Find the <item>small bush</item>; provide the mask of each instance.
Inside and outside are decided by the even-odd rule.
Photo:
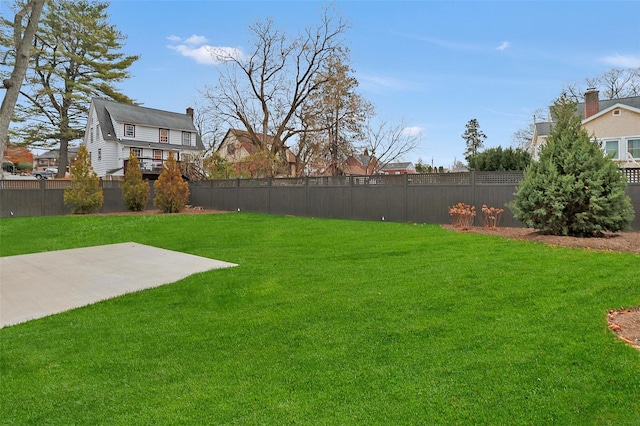
[[[131,211],[143,211],[145,208],[149,198],[149,192],[150,190],[149,183],[143,180],[141,171],[139,165],[138,158],[132,151],[130,154],[126,173],[121,185],[123,200],[126,208]]]
[[[473,226],[476,214],[475,206],[471,206],[463,203],[459,203],[454,206],[449,208],[449,213],[452,225],[453,225],[462,229],[467,229]]]
[[[76,161],[70,169],[71,173],[71,186],[65,188],[64,195],[64,204],[72,208],[71,213],[76,214],[85,214],[92,213],[98,210],[102,207],[104,200],[102,188],[100,186],[100,181],[92,167],[89,153],[85,146],[81,146],[78,152],[78,156]]]
[[[154,184],[156,195],[154,199],[154,205],[160,210],[165,213],[176,213],[182,211],[185,207],[188,201],[189,195],[189,190],[188,183],[183,180],[180,169],[172,152],[167,160],[163,165],[163,170],[158,179]]]
[[[488,207],[484,204],[482,207],[484,228],[497,229],[502,215],[504,211],[504,209],[492,207]]]

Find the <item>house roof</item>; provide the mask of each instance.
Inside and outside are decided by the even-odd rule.
[[[598,111],[602,111],[608,109],[617,104],[628,106],[633,108],[640,109],[640,96],[634,96],[636,97],[631,97],[615,99],[603,100],[599,100],[599,107]],[[585,102],[577,104],[577,114],[584,118],[585,108]]]
[[[382,170],[406,170],[413,169],[414,167],[412,162],[397,162],[393,163],[388,163],[382,167]]]
[[[34,159],[58,159],[59,157],[59,149],[54,149],[46,152],[42,154],[35,156],[34,155]],[[68,149],[68,153],[69,157],[70,157],[78,153],[79,149],[79,147],[73,146],[69,146]]]
[[[617,106],[624,108],[635,110],[640,110],[640,96],[632,97],[616,99],[604,100],[599,100],[599,112],[588,118],[587,120],[591,120],[601,115],[607,111],[612,109]],[[548,122],[542,123],[535,123],[536,132],[538,136],[546,136],[549,134],[552,123]],[[585,102],[577,104],[576,114],[584,119]]]
[[[116,102],[98,98],[94,98],[92,102],[98,118],[102,135],[105,140],[114,141],[120,144],[136,147],[151,147],[167,149],[167,143],[152,142],[126,139],[117,139],[113,124],[115,122],[169,129],[196,133],[196,146],[190,146],[180,145],[180,149],[189,150],[204,150],[204,145],[190,115],[185,113],[178,113]]]
[[[218,148],[219,151],[227,140],[229,135],[233,135],[235,139],[249,154],[253,154],[259,151],[261,149],[254,144],[249,132],[244,130],[234,129],[230,128],[225,135],[223,142]],[[289,148],[285,146],[287,158],[288,163],[296,163],[296,157]],[[272,136],[267,135],[266,140],[267,145],[271,146],[273,140]],[[264,134],[262,133],[255,133],[260,139]]]

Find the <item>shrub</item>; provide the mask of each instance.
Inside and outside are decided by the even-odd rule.
[[[78,152],[77,160],[70,169],[71,175],[71,185],[64,189],[64,204],[72,208],[71,213],[76,214],[86,214],[94,212],[102,207],[104,200],[102,188],[100,186],[100,181],[92,167],[89,153],[85,146],[81,146]]]
[[[475,206],[471,206],[463,203],[459,203],[454,206],[449,208],[449,212],[451,224],[462,229],[467,229],[472,226],[475,219],[476,213]]]
[[[160,210],[165,213],[174,213],[182,211],[185,207],[187,203],[189,195],[189,190],[188,183],[183,180],[180,169],[172,152],[171,152],[168,159],[163,165],[163,170],[158,179],[154,184],[156,195],[154,199],[154,205]]]
[[[130,154],[127,169],[121,185],[123,200],[126,208],[131,211],[143,211],[145,208],[149,198],[149,192],[150,190],[149,183],[143,180],[137,156],[132,151]]]
[[[502,215],[504,211],[504,209],[492,207],[488,207],[484,204],[482,207],[484,228],[497,229]]]
[[[627,184],[624,176],[610,158],[606,156],[597,141],[591,139],[581,125],[581,118],[576,113],[576,104],[572,102],[563,94],[554,104],[552,111],[554,122],[547,141],[540,153],[540,160],[531,164],[525,172],[525,176],[517,190],[514,201],[509,204],[516,218],[520,220],[527,226],[549,234],[585,237],[602,235],[603,232],[615,232],[625,229],[633,219],[634,215],[630,200],[625,194]]]

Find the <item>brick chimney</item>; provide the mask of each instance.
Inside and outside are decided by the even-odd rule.
[[[585,119],[598,113],[599,111],[599,91],[595,88],[588,88],[584,95],[585,103]]]
[[[186,112],[191,118],[193,122],[194,116],[194,109],[190,107],[189,106],[186,110]]]

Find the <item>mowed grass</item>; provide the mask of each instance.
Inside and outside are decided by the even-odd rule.
[[[236,268],[200,273],[175,283],[0,330],[0,424],[307,424],[311,425],[390,424],[638,424],[640,417],[640,352],[621,341],[606,327],[606,309],[640,305],[640,255],[553,247],[491,236],[455,233],[433,225],[328,220],[236,213],[217,215],[98,216],[77,217],[17,218],[0,220],[1,256],[131,241],[236,263]]]

